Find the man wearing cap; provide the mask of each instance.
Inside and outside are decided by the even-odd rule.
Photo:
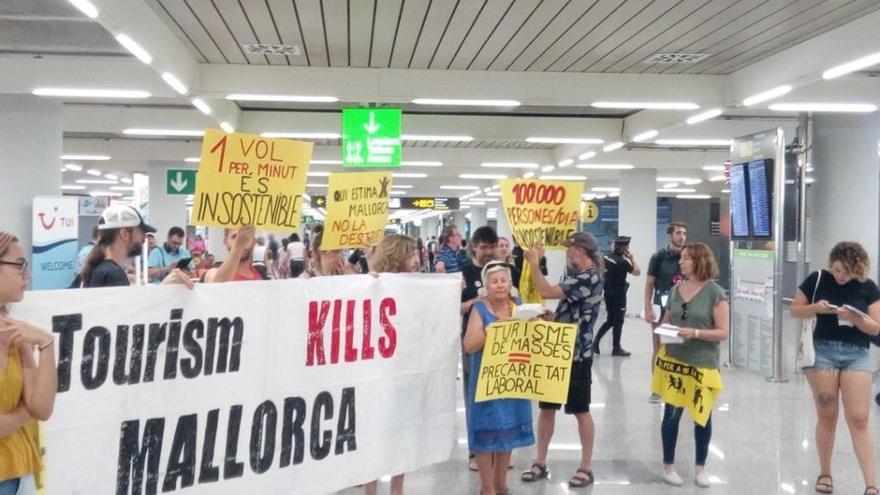
[[[604,279],[604,295],[607,317],[606,321],[599,330],[592,343],[594,356],[600,353],[599,345],[602,338],[609,329],[613,329],[613,347],[612,356],[631,356],[630,352],[625,351],[621,346],[622,330],[626,313],[628,284],[626,280],[627,274],[631,273],[635,276],[639,276],[641,272],[637,263],[629,248],[631,237],[619,236],[612,242],[612,251],[602,257],[605,270]]]
[[[539,245],[525,251],[525,261],[529,263],[534,284],[544,299],[560,299],[555,315],[555,322],[574,323],[579,326],[575,342],[568,395],[564,413],[574,415],[577,421],[581,448],[581,461],[579,467],[568,483],[572,487],[585,487],[591,485],[595,480],[592,470],[592,453],[595,435],[595,426],[590,412],[591,392],[592,342],[593,328],[598,315],[602,297],[603,285],[600,273],[602,262],[595,238],[592,234],[581,232],[572,235],[564,244],[567,248],[566,255],[569,271],[560,285],[551,286],[540,271],[539,260],[545,250]],[[561,408],[560,404],[539,402],[537,457],[531,468],[522,474],[521,479],[528,482],[546,478],[550,475],[546,462],[548,450],[554,429],[556,412]]]

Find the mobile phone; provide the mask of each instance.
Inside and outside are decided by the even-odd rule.
[[[190,264],[192,260],[192,258],[183,258],[178,261],[176,265],[176,269],[186,270],[188,269]]]
[[[833,304],[827,303],[827,307],[832,310],[836,310],[839,309],[839,306]]]

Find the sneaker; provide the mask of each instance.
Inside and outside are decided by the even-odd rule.
[[[475,458],[471,457],[469,461],[469,467],[470,471],[478,471],[478,467]]]
[[[703,488],[710,487],[710,482],[709,475],[704,471],[695,476],[695,482],[696,486]]]
[[[612,356],[619,356],[626,357],[631,356],[631,352],[626,351],[622,348],[619,348],[612,351]]]
[[[649,398],[649,402],[653,404],[659,404],[662,400],[661,396],[653,392]]]
[[[662,481],[670,485],[675,486],[683,486],[683,481],[679,474],[675,471],[667,473],[665,471],[661,477]]]

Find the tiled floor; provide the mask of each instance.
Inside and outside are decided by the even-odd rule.
[[[565,483],[578,466],[579,448],[574,419],[560,415],[551,449],[549,464],[552,473],[551,480],[529,484],[519,481],[519,473],[530,465],[534,452],[533,447],[514,451],[515,470],[510,471],[509,484],[513,493],[551,495],[574,493],[645,494],[684,494],[688,493],[777,494],[815,493],[812,485],[818,473],[818,464],[813,446],[814,410],[807,385],[801,376],[784,383],[768,383],[761,377],[743,370],[728,368],[722,370],[725,389],[716,404],[713,416],[713,435],[707,467],[714,483],[710,489],[700,489],[693,485],[693,444],[692,421],[687,417],[682,419],[677,456],[679,471],[686,483],[683,488],[675,488],[662,484],[658,475],[662,468],[659,428],[663,408],[648,403],[650,337],[642,320],[629,320],[624,330],[624,346],[634,354],[628,358],[610,357],[610,334],[603,342],[604,353],[594,364],[593,411],[597,434],[594,456],[595,486],[587,489],[570,489]],[[405,492],[409,495],[479,494],[478,475],[467,470],[464,417],[464,409],[460,406],[459,450],[451,461],[406,475]],[[837,494],[862,494],[864,486],[845,423],[841,414],[833,460],[834,489]],[[880,443],[880,424],[877,420],[878,407],[872,404],[871,422],[876,448]],[[359,489],[350,489],[339,493],[350,495],[362,493]],[[380,493],[388,493],[387,481],[380,485]]]

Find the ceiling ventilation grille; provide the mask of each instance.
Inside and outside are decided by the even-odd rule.
[[[300,47],[295,45],[272,44],[252,43],[246,43],[241,45],[247,53],[261,55],[275,55],[298,56],[302,54]]]
[[[659,53],[646,60],[647,63],[670,64],[693,64],[701,61],[708,57],[710,54],[702,53]]]

